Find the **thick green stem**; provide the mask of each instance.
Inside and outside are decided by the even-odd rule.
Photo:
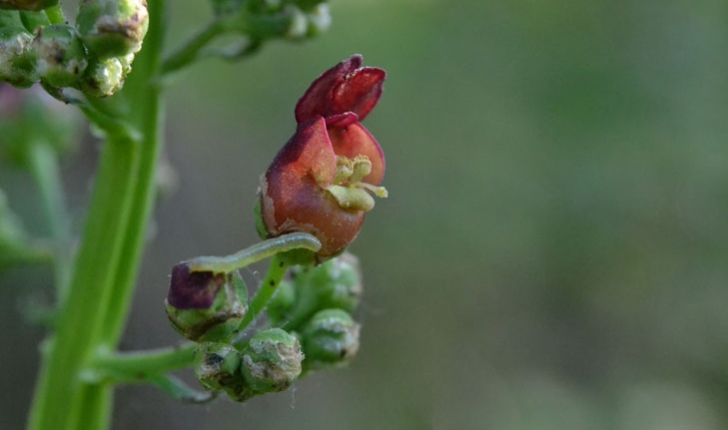
[[[109,426],[114,385],[104,382],[91,383],[83,381],[82,374],[100,347],[115,348],[127,314],[141,254],[141,244],[151,210],[157,156],[160,150],[161,93],[157,82],[162,41],[164,0],[150,0],[148,4],[150,19],[148,35],[123,92],[112,98],[109,102],[125,104],[128,109],[118,109],[126,113],[119,123],[129,125],[129,130],[108,130],[86,227],[70,284],[66,302],[60,313],[56,331],[50,340],[50,347],[45,355],[28,424],[28,430],[67,430],[84,429],[103,430]]]
[[[90,354],[95,349],[98,338],[96,327],[100,327],[106,311],[102,305],[106,301],[113,274],[112,268],[118,260],[129,215],[133,182],[128,179],[136,176],[138,144],[132,141],[117,140],[110,136],[104,147],[87,223],[65,305],[60,311],[56,331],[49,341],[50,345],[44,358],[28,426],[32,430],[72,430],[83,407],[78,401],[80,394],[79,374]]]

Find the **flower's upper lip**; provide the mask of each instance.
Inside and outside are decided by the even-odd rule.
[[[326,118],[347,113],[357,114],[359,121],[363,120],[376,105],[382,93],[382,88],[386,75],[384,70],[372,67],[361,67],[363,59],[361,55],[355,54],[325,72],[313,82],[301,99],[298,101],[295,111],[296,120],[300,125],[317,116],[322,116]]]

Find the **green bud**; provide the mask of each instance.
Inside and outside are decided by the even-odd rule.
[[[247,387],[242,399],[272,392],[278,392],[287,389],[300,374],[303,356],[299,342],[294,336],[280,329],[270,329],[256,333],[242,351],[243,357],[241,371]]]
[[[190,272],[187,263],[182,262],[173,268],[169,293],[165,303],[168,317],[172,325],[178,332],[189,340],[198,341],[226,341],[231,339],[235,334],[247,310],[247,289],[242,279],[237,272],[226,274],[214,274],[210,272]]]
[[[107,97],[112,95],[122,88],[125,79],[124,68],[124,64],[117,58],[113,57],[101,60],[94,58],[87,71],[81,89],[86,93],[98,97]]]
[[[0,0],[0,9],[7,9],[24,10],[37,11],[45,9],[56,5],[60,3],[60,0]]]
[[[33,47],[38,54],[37,70],[42,80],[53,87],[72,87],[78,85],[89,63],[88,62],[85,48],[78,34],[72,26],[59,24],[40,28],[33,43]]]
[[[317,36],[325,32],[329,29],[332,20],[331,18],[329,5],[325,3],[321,3],[313,7],[312,11],[305,13],[308,19],[307,36],[312,37]]]
[[[39,79],[35,69],[35,53],[32,47],[33,37],[24,27],[17,11],[0,11],[0,81],[7,82],[14,86],[24,88],[36,83]]]
[[[143,40],[148,28],[148,14],[145,0],[84,0],[80,6],[77,22],[78,29],[90,51],[102,59],[124,56],[138,52],[141,48]]]
[[[301,333],[301,340],[306,358],[305,366],[309,369],[317,369],[327,367],[336,367],[346,364],[353,359],[359,349],[359,336],[360,326],[345,311],[338,309],[330,309],[319,312],[310,320]]]
[[[233,346],[224,343],[206,342],[199,345],[196,353],[195,374],[199,382],[208,390],[224,390],[233,392],[233,393],[242,391],[242,387],[243,381],[240,375],[241,355]]]
[[[353,254],[345,253],[314,268],[307,267],[294,269],[292,273],[295,293],[295,303],[286,314],[276,315],[274,319],[277,324],[295,329],[308,320],[317,312],[326,309],[341,309],[347,312],[353,312],[359,304],[363,289],[358,259]]]
[[[288,14],[290,20],[288,26],[285,37],[292,39],[299,39],[307,37],[308,21],[306,15],[297,7],[293,5],[288,5],[285,9],[284,13]]]

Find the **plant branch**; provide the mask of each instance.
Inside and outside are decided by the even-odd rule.
[[[305,249],[316,253],[321,247],[321,243],[316,237],[306,233],[293,233],[269,239],[249,247],[231,255],[222,257],[204,256],[193,258],[188,261],[189,271],[196,272],[208,271],[218,273],[229,273],[278,254],[297,249]]]
[[[286,262],[285,256],[278,254],[271,259],[268,271],[258,290],[250,303],[249,308],[239,327],[240,333],[255,320],[257,316],[263,312],[276,290],[291,263]]]
[[[165,348],[156,350],[133,352],[116,353],[108,350],[104,350],[98,353],[96,357],[90,364],[90,374],[122,374],[129,375],[129,380],[141,374],[147,375],[164,373],[193,366],[196,343],[187,343],[179,347]]]

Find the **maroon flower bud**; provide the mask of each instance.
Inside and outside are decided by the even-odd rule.
[[[385,172],[385,158],[375,138],[359,122],[373,109],[381,94],[386,72],[377,68],[361,67],[362,56],[354,55],[321,75],[310,87],[297,104],[294,114],[299,125],[295,134],[277,155],[269,169],[261,179],[261,216],[268,238],[299,231],[312,234],[321,241],[322,247],[318,254],[319,259],[326,259],[343,251],[355,238],[363,222],[365,213],[373,208],[374,200],[370,193],[386,198],[386,190],[379,186]]]
[[[187,338],[194,341],[224,341],[230,338],[238,327],[247,309],[247,290],[241,278],[237,273],[191,272],[188,264],[184,262],[175,266],[172,271],[170,287],[166,302],[166,310],[170,321],[174,329]]]

